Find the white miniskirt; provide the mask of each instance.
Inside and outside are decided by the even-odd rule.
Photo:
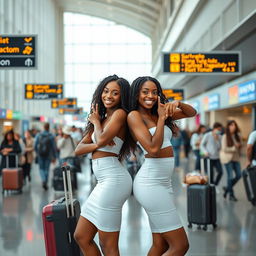
[[[95,175],[98,182],[96,186],[91,193],[85,203],[82,207],[81,212],[81,216],[85,218],[95,225],[99,230],[107,232],[113,232],[120,231],[122,211],[122,207],[127,198],[130,196],[132,188],[132,180],[130,175],[128,172],[120,162],[117,157],[105,157],[92,160],[93,171]]]
[[[174,160],[173,156],[168,158],[145,158],[145,161],[138,172],[136,176],[134,181],[133,188],[134,195],[137,200],[142,206],[145,210],[148,216],[151,229],[152,233],[161,233],[166,232],[177,229],[182,227],[181,221],[174,204],[173,195],[173,191],[172,187],[171,178],[173,172],[174,166]]]

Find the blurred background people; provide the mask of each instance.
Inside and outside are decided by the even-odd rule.
[[[256,166],[256,130],[250,133],[247,143],[247,148],[246,153],[247,161],[246,165],[247,167],[252,166]]]
[[[45,123],[44,126],[44,131],[38,134],[37,135],[35,141],[35,150],[37,154],[40,173],[42,181],[42,186],[46,191],[48,188],[48,179],[49,173],[50,163],[55,161],[57,157],[57,152],[54,135],[49,132],[49,127],[50,129],[49,123]]]
[[[233,188],[234,186],[238,181],[241,177],[240,154],[240,150],[242,146],[242,142],[241,138],[239,134],[240,130],[235,120],[228,120],[226,128],[225,133],[222,137],[221,144],[220,159],[221,161],[224,165],[226,169],[227,173],[227,187],[224,187],[224,197],[225,199],[229,193],[229,199],[232,201],[237,201],[237,197],[236,199]],[[235,173],[235,177],[233,177],[233,173]]]
[[[219,155],[221,147],[221,138],[222,124],[221,124],[217,122],[215,123],[214,123],[212,131],[205,133],[202,139],[200,146],[200,151],[203,156],[209,158],[210,160],[210,183],[216,185],[216,187],[219,183],[223,173],[222,166],[221,164]],[[217,172],[217,177],[215,178],[214,172],[214,168]],[[207,172],[209,172],[206,167]]]
[[[25,182],[27,178],[30,183],[31,179],[31,167],[34,157],[34,140],[32,136],[31,131],[27,130],[25,133],[25,136],[23,141],[25,146],[24,152],[25,151],[24,155],[25,157],[25,162],[22,167],[23,167],[24,179]]]
[[[1,165],[0,171],[1,169],[8,167],[15,167],[18,165],[16,156],[13,154],[20,154],[21,152],[21,147],[18,140],[15,139],[13,130],[10,130],[6,132],[3,140],[0,147],[0,151],[2,156]],[[0,173],[1,175],[1,170]],[[8,160],[7,159],[8,156]]]
[[[189,158],[189,154],[191,149],[190,140],[191,136],[190,132],[187,128],[182,130],[181,129],[181,134],[183,142],[183,146],[185,158]]]
[[[75,143],[77,144],[81,141],[82,137],[82,133],[80,131],[80,129],[79,129],[75,126],[74,125],[70,128],[72,129],[71,136],[74,140]]]
[[[176,133],[173,137],[172,135],[171,142],[174,152],[174,156],[175,162],[174,166],[176,169],[180,167],[180,155],[181,147],[183,143],[183,141],[181,133],[178,127],[177,126]]]
[[[200,144],[204,134],[206,130],[206,126],[201,124],[198,128],[195,133],[194,132],[191,138],[191,146],[196,159],[195,162],[195,170],[201,170],[200,163]]]

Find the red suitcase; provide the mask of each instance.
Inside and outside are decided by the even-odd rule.
[[[15,190],[21,193],[22,193],[23,181],[23,172],[22,168],[19,168],[18,165],[18,156],[16,153],[15,156],[16,167],[14,168],[9,168],[9,156],[13,156],[14,154],[8,154],[10,155],[6,156],[6,162],[7,168],[4,168],[2,171],[2,193],[9,190]]]
[[[62,167],[63,171],[63,177],[65,197],[55,200],[49,204],[44,207],[42,215],[43,223],[44,235],[46,252],[46,256],[80,256],[81,254],[80,250],[73,237],[77,222],[80,215],[80,205],[77,199],[73,199],[69,166],[64,166],[66,167]]]

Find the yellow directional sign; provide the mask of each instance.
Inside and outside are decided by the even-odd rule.
[[[83,108],[72,108],[74,109],[70,108],[72,109],[68,108],[60,108],[59,110],[59,114],[64,115],[66,114],[71,115],[78,115],[82,113],[83,112]]]
[[[65,98],[63,99],[53,99],[51,103],[51,107],[56,109],[57,108],[76,108],[77,106],[77,98]]]
[[[47,99],[62,99],[63,97],[63,84],[25,84],[25,99],[34,99],[38,100]]]
[[[0,69],[3,68],[35,68],[36,66],[36,36],[18,35],[0,35]]]
[[[181,89],[165,89],[164,88],[163,93],[169,101],[176,100],[184,100],[184,91]]]

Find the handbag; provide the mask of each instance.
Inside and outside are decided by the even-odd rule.
[[[20,155],[19,160],[19,165],[22,166],[26,164],[26,156],[24,155]]]
[[[204,175],[202,175],[198,172],[190,172],[192,173],[188,173],[184,178],[184,183],[189,185],[194,184],[204,184],[208,183],[208,176]]]

